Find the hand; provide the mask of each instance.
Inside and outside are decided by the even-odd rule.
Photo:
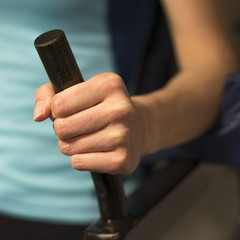
[[[128,174],[132,172],[137,168],[140,159],[144,153],[144,126],[141,116],[142,109],[140,105],[132,101],[122,80],[119,76],[113,73],[104,73],[96,76],[83,83],[78,84],[63,91],[55,95],[51,84],[46,84],[40,87],[36,92],[36,98],[34,116],[34,121],[42,121],[51,116],[54,121],[54,127],[56,135],[59,140],[59,149],[63,154],[71,156],[71,162],[74,169],[81,170],[85,170],[104,173],[117,174]]]

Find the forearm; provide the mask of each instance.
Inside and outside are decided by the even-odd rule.
[[[240,68],[227,33],[221,13],[218,0],[201,1],[199,0],[161,0],[166,14],[174,48],[179,71],[168,83],[165,87],[152,93],[142,96],[133,97],[132,100],[139,109],[140,117],[144,126],[145,146],[144,153],[147,154],[163,149],[185,143],[201,135],[209,129],[215,121],[218,115],[225,81],[228,74]]]
[[[225,68],[223,66],[221,71],[210,69],[209,70],[205,69],[182,71],[171,79],[168,85],[162,89],[146,95],[132,97],[133,102],[138,106],[143,106],[140,116],[144,123],[145,146],[144,153],[147,154],[170,147],[185,143],[198,137],[207,131],[214,123],[218,116],[225,81],[227,74],[234,70],[235,66]]]

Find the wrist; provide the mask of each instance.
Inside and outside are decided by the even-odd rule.
[[[153,132],[152,130],[153,118],[147,103],[148,99],[147,101],[145,94],[140,96],[135,96],[131,98],[135,107],[136,111],[135,124],[136,127],[137,125],[137,131],[139,131],[139,132],[138,136],[141,138],[136,140],[140,142],[141,150],[141,154],[142,156],[153,153],[154,151],[154,137],[151,137]]]
[[[152,154],[160,150],[173,146],[174,142],[171,137],[173,129],[174,123],[173,125],[174,120],[173,113],[174,99],[173,94],[169,94],[165,89],[161,89],[145,95],[141,95],[132,97],[134,104],[140,108],[142,126],[143,130],[144,140],[144,155]]]

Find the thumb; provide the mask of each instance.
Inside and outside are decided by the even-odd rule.
[[[51,103],[52,99],[55,94],[51,83],[48,83],[41,86],[36,90],[35,97],[34,119],[34,121],[40,122],[46,119],[50,116],[51,112]]]

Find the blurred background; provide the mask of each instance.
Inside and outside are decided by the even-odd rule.
[[[240,57],[240,0],[221,0],[224,8],[224,13],[226,17],[227,22],[229,26],[230,31],[232,36],[232,39],[239,57]]]

